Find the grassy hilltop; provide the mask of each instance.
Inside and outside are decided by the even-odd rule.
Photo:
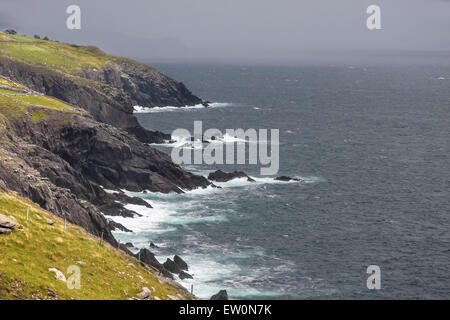
[[[1,54],[13,59],[36,65],[45,66],[63,72],[71,74],[76,74],[85,71],[90,71],[99,70],[108,64],[123,58],[116,57],[105,54],[95,46],[82,46],[63,43],[47,40],[42,40],[22,35],[11,35],[0,32],[0,50]]]

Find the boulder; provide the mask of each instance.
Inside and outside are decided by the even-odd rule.
[[[188,266],[186,262],[180,257],[177,255],[175,255],[174,258],[174,262],[178,265],[181,270],[189,271],[188,270]]]
[[[61,281],[65,282],[67,281],[65,275],[59,270],[55,268],[49,268],[48,270],[55,273],[55,278]]]
[[[17,223],[13,220],[7,216],[2,214],[0,214],[0,227],[11,229],[14,227],[18,225],[18,223]]]
[[[222,290],[220,291],[216,294],[211,297],[210,300],[228,300],[228,295],[226,290]]]
[[[12,230],[8,228],[6,228],[0,227],[0,235],[2,234],[6,235],[10,234]]]
[[[213,172],[208,175],[208,179],[212,181],[221,182],[227,182],[234,179],[239,178],[247,178],[247,181],[251,182],[255,182],[255,180],[249,177],[245,172],[239,171],[235,171],[231,173],[227,173],[220,170],[216,170],[218,171]]]
[[[151,296],[151,292],[149,288],[145,287],[143,287],[141,292],[137,294],[137,297],[142,300],[150,300]]]

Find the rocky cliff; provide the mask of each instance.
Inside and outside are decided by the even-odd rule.
[[[0,189],[14,191],[38,204],[44,209],[75,224],[115,245],[116,241],[111,233],[112,227],[103,215],[131,215],[135,214],[123,207],[123,203],[134,203],[148,205],[123,194],[107,194],[103,188],[139,191],[147,190],[166,193],[207,186],[209,182],[203,178],[186,172],[172,162],[167,155],[149,146],[146,142],[167,138],[161,133],[150,132],[141,128],[132,114],[132,106],[137,104],[148,106],[167,104],[180,105],[202,102],[181,84],[144,65],[125,59],[108,56],[90,47],[81,47],[42,41],[28,43],[11,39],[13,50],[0,41]],[[31,46],[38,46],[46,59],[39,54],[30,61],[30,56],[17,53],[28,52]]]
[[[201,99],[192,94],[184,85],[162,74],[148,66],[129,59],[107,55],[96,47],[72,45],[48,41],[30,39],[24,42],[22,37],[18,40],[12,35],[0,34],[4,36],[0,44],[0,75],[6,76],[15,81],[22,83],[33,90],[57,98],[86,110],[98,121],[112,125],[136,136],[140,141],[149,143],[162,141],[171,137],[166,134],[143,129],[133,115],[133,106],[138,105],[146,107],[161,106],[183,106],[204,103]]]

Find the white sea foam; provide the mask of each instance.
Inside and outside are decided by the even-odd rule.
[[[194,110],[198,109],[215,108],[226,107],[232,105],[229,103],[223,103],[218,102],[214,103],[210,103],[207,108],[203,104],[199,104],[190,106],[187,105],[183,107],[168,106],[160,107],[157,106],[153,107],[134,106],[133,109],[134,109],[133,113],[157,113],[164,112],[185,111]]]
[[[214,193],[226,193],[235,188],[258,186],[269,184],[286,184],[299,183],[294,181],[289,182],[277,181],[270,177],[251,177],[257,182],[250,182],[245,178],[234,179],[224,183],[214,183],[222,188],[211,187],[186,190],[184,194],[171,193],[167,194],[155,192],[133,192],[121,190],[130,196],[137,196],[143,199],[153,206],[153,208],[129,204],[125,208],[138,212],[141,216],[132,218],[118,217],[108,217],[134,231],[129,233],[118,231],[113,232],[121,242],[132,242],[136,248],[132,248],[133,252],[137,252],[138,248],[149,247],[149,240],[170,238],[170,232],[180,232],[179,227],[189,231],[189,225],[199,223],[223,223],[228,221],[228,215],[234,212],[232,207],[216,208],[208,203],[216,198],[210,194]],[[255,280],[270,276],[275,272],[284,271],[258,269],[250,272],[244,266],[240,266],[236,261],[266,255],[263,249],[242,247],[238,250],[233,246],[211,244],[207,239],[208,235],[199,233],[188,233],[184,238],[184,242],[189,244],[189,248],[185,248],[180,252],[175,252],[170,255],[180,254],[189,266],[189,273],[193,275],[195,279],[176,280],[189,290],[194,284],[194,294],[201,298],[208,299],[220,289],[226,289],[231,297],[271,297],[283,294],[278,292],[261,291],[254,288]],[[174,244],[165,244],[163,240],[156,243],[160,249],[152,249],[159,261],[164,262],[169,256],[168,251]],[[296,177],[312,183],[322,181],[322,179],[315,177]],[[197,173],[207,176],[212,170],[197,169]]]

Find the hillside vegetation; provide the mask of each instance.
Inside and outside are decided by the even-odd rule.
[[[143,287],[149,288],[153,299],[189,299],[190,295],[175,285],[160,278],[152,271],[140,265],[136,259],[126,255],[97,238],[92,237],[81,228],[67,222],[65,231],[63,220],[41,209],[29,200],[18,196],[11,192],[0,192],[0,213],[13,219],[19,224],[10,235],[0,235],[0,299],[127,299],[136,297]],[[55,273],[50,272],[48,268],[56,268],[64,273],[71,264],[79,267],[81,271],[81,289],[69,289],[66,282],[56,279]],[[47,220],[54,220],[54,225],[48,225]]]
[[[74,74],[81,72],[85,70],[92,71],[99,70],[117,58],[105,54],[95,46],[82,46],[63,43],[47,40],[38,40],[31,37],[20,35],[12,35],[0,33],[0,53],[13,59],[33,64],[45,66],[63,72]]]

